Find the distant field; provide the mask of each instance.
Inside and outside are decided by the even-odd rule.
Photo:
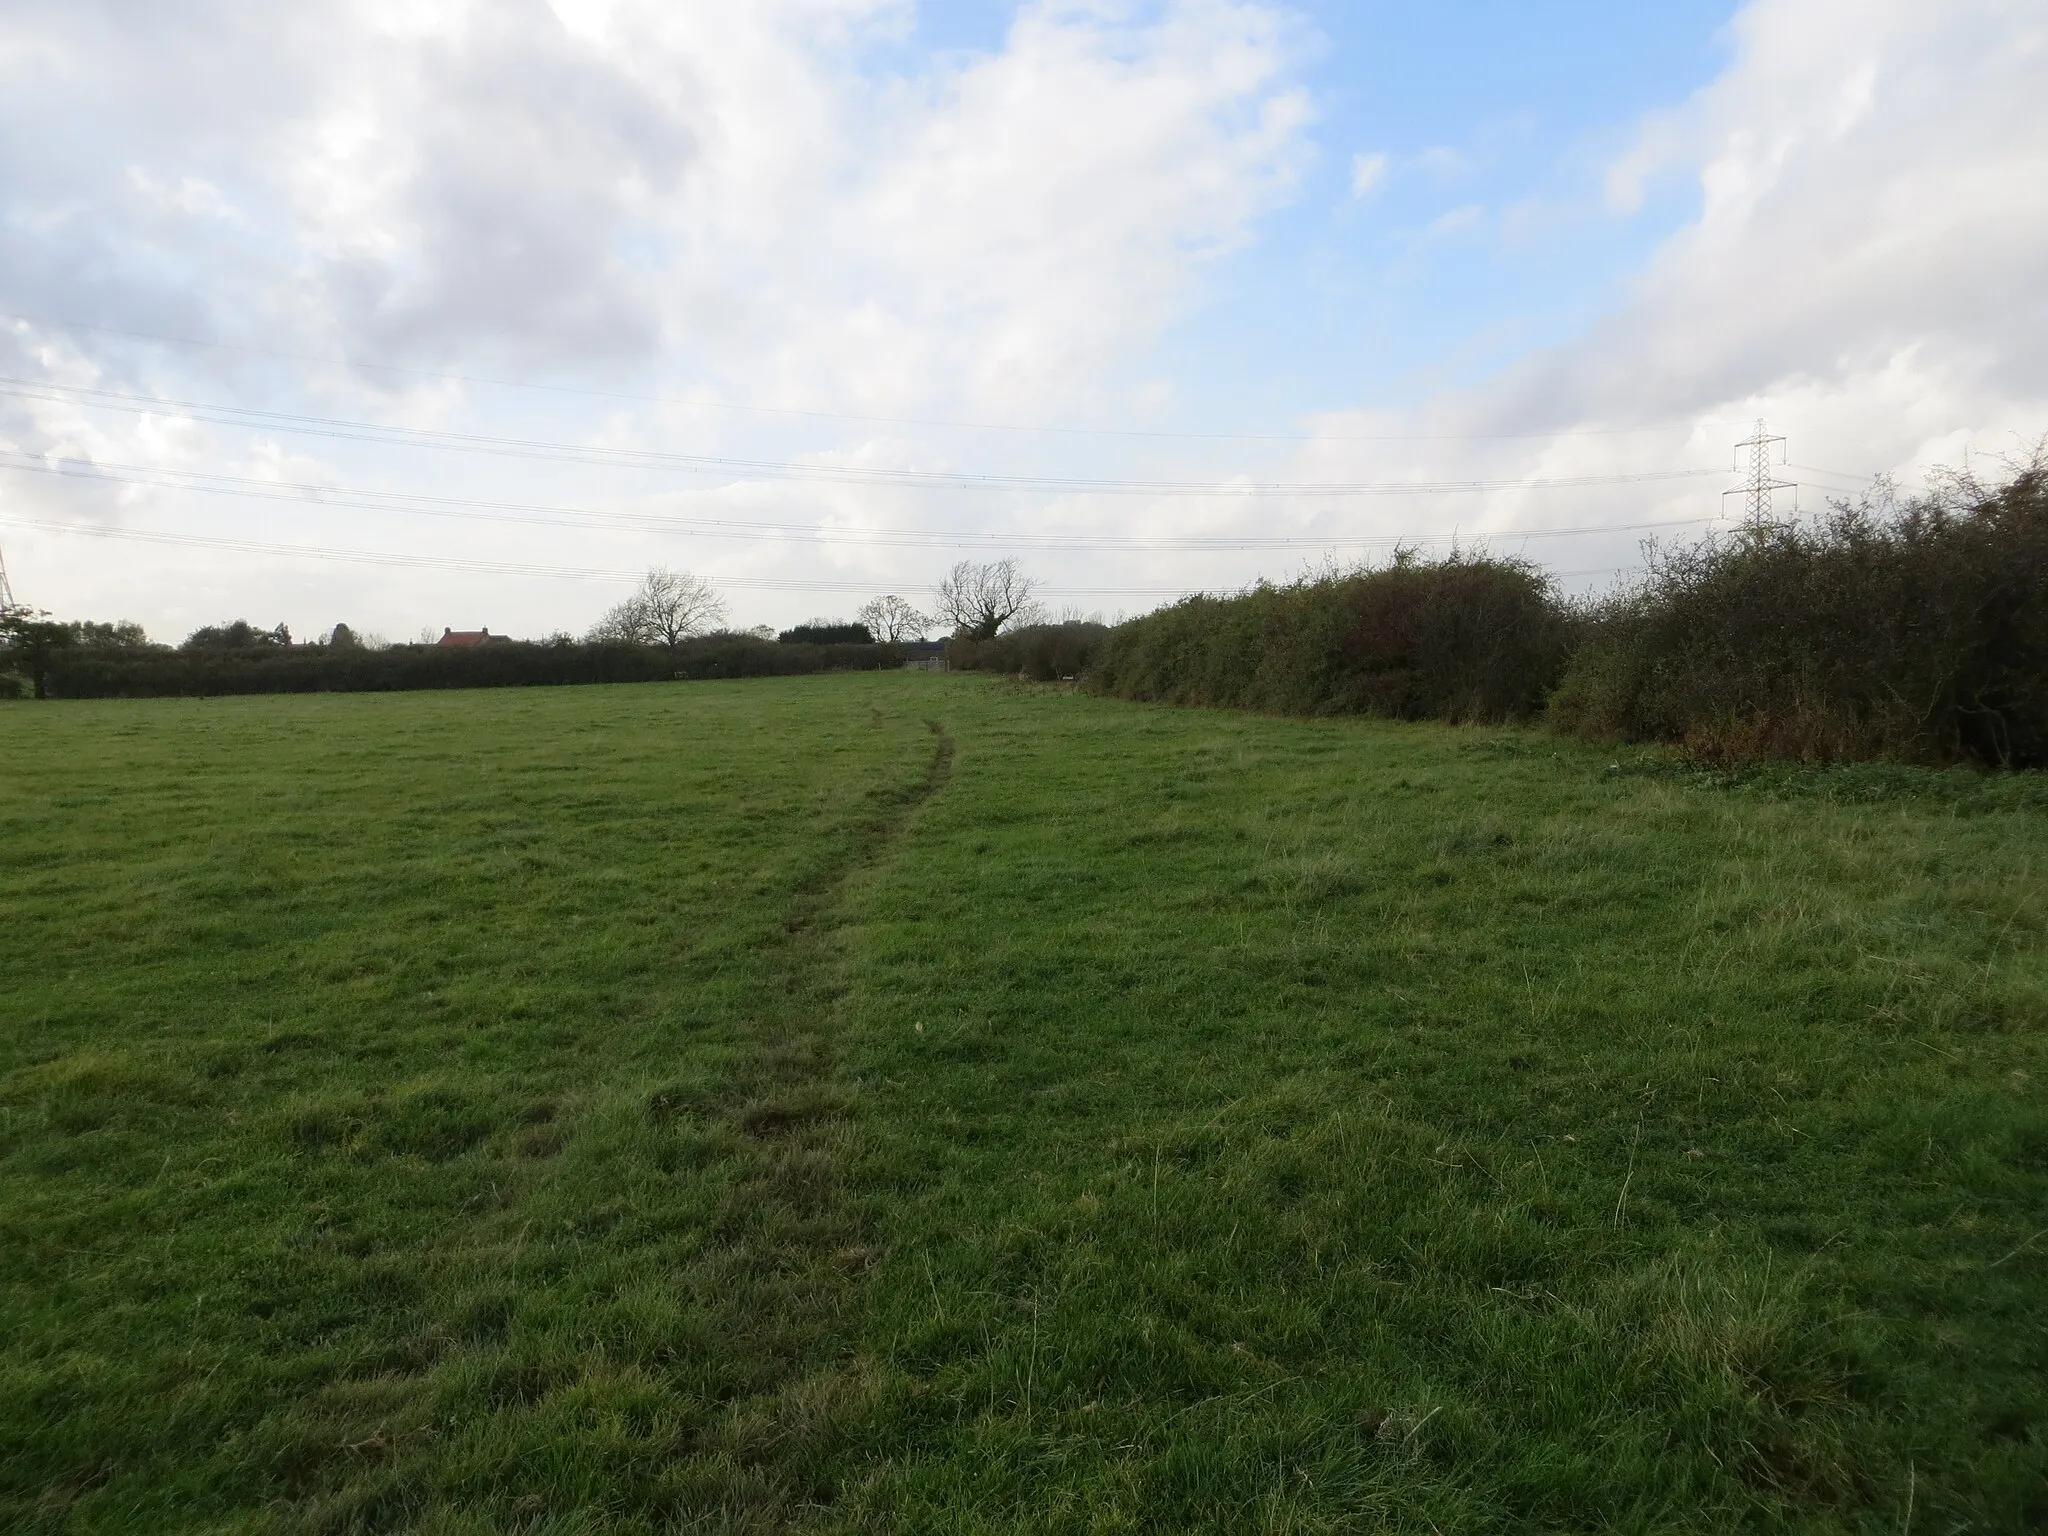
[[[0,707],[0,1529],[32,1531],[614,1531],[682,1529],[2022,1532],[2048,1525],[2048,798],[2042,779],[1878,768],[1723,779],[1540,735],[1148,708],[956,675],[880,674],[605,688]]]

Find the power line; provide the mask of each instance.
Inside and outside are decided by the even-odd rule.
[[[1882,476],[1854,472],[1833,470],[1811,465],[1794,465],[1787,462],[1785,467],[1839,479],[1851,480],[1866,485],[1876,483]]]
[[[115,540],[397,568],[438,569],[469,573],[577,580],[631,581],[645,574],[637,569],[564,566],[419,555],[402,552],[344,549],[92,525],[79,525],[0,514],[0,525]],[[806,580],[720,575],[712,579],[720,586],[746,590],[873,593],[880,582]],[[1196,589],[1181,587],[1088,586],[1040,588],[1047,597],[1124,597],[1179,598]],[[1553,573],[1561,577],[1608,574],[1635,568],[1622,566]]]
[[[157,531],[74,524],[0,514],[0,524],[96,538],[402,568],[443,569],[474,573],[580,580],[638,580],[645,572],[635,569],[561,566],[422,555],[400,552],[333,548]],[[739,589],[871,593],[880,585],[875,581],[829,581],[718,575],[716,584]],[[1186,588],[1096,586],[1042,589],[1047,596],[1179,596]]]
[[[17,606],[5,564],[4,550],[0,550],[0,611],[8,610]]]
[[[809,464],[634,449],[617,449],[430,429],[390,427],[368,422],[292,414],[0,377],[0,395],[144,414],[166,409],[215,423],[362,442],[606,466],[700,473],[728,473],[801,481],[846,482],[904,488],[1101,495],[1232,497],[1263,494],[1331,498],[1378,495],[1466,494],[1518,490],[1573,489],[1691,479],[1720,474],[1716,469],[1686,469],[1508,480],[1339,482],[1258,482],[1247,479],[1216,482],[1126,480]]]
[[[774,417],[1021,433],[1193,441],[1298,442],[1437,442],[1555,440],[1564,438],[1651,434],[1692,428],[1689,420],[1624,427],[1585,427],[1544,431],[1446,434],[1333,434],[1207,433],[919,418],[752,405],[698,398],[655,395],[489,377],[176,336],[0,310],[0,318],[72,331],[85,331],[165,344],[225,351],[425,379],[592,398],[678,406]]]
[[[121,464],[48,463],[11,450],[0,450],[0,469],[297,504],[480,521],[827,544],[1055,551],[1223,551],[1392,547],[1461,542],[1461,533],[1417,532],[1362,535],[1040,535],[1000,532],[973,535],[946,530],[880,528],[856,530],[822,529],[813,524],[779,523],[601,510],[369,490]],[[1616,524],[1480,531],[1474,538],[1541,539],[1656,530],[1714,521],[1710,516]]]

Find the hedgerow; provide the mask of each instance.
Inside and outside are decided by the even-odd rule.
[[[1901,502],[1884,493],[1811,522],[1761,524],[1674,550],[1655,551],[1643,582],[1595,610],[1549,711],[1554,723],[1576,735],[1679,743],[1703,757],[1826,761],[1878,758],[2033,766],[2048,764],[2048,478],[2037,464],[1996,489],[1951,476],[1928,495]]]
[[[45,684],[51,697],[82,698],[375,691],[638,682],[787,675],[836,670],[875,670],[902,666],[905,657],[899,647],[869,644],[829,645],[779,644],[748,635],[715,635],[685,642],[674,648],[628,644],[495,642],[474,647],[398,646],[380,650],[310,646],[276,646],[235,650],[191,650],[80,648],[57,651],[50,660]]]
[[[1043,682],[1075,679],[1091,665],[1111,631],[1101,623],[1079,621],[1025,626],[1003,632],[992,639],[978,640],[961,634],[950,638],[946,646],[947,665],[955,670],[974,670],[1016,675]]]
[[[1196,596],[1118,627],[1107,636],[1087,675],[1092,688],[1113,696],[1186,704],[1235,706],[1292,714],[1367,713],[1401,718],[1498,721],[1527,718],[1539,713],[1566,660],[1569,620],[1549,578],[1527,562],[1482,554],[1456,553],[1433,560],[1404,553],[1385,567],[1252,589],[1232,597]]]

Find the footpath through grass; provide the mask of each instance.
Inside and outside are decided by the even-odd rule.
[[[0,733],[0,1525],[29,1529],[1722,1530],[2017,1531],[2048,1523],[2048,798],[2037,780],[1880,769],[1731,780],[1519,734],[1146,708],[959,677],[897,675],[661,688],[9,709]]]
[[[2048,996],[2048,796],[2041,781],[1880,769],[1726,782],[1522,734],[1146,708],[1000,686],[957,698],[958,765],[868,906],[857,1000],[863,1167],[887,1257],[873,1284],[869,1350],[883,1365],[882,1459],[862,1506],[931,1527],[1514,1531],[1816,1529],[2037,1530],[2048,1505],[2048,1109],[2042,1076]]]
[[[563,1515],[642,1526],[708,1510],[766,1522],[828,1495],[808,1439],[785,1432],[846,1351],[851,1274],[837,1256],[860,1243],[835,1192],[845,1130],[822,1026],[830,1012],[829,912],[841,884],[931,786],[939,746],[908,690],[785,683],[22,706],[0,729],[0,1529],[560,1530]]]

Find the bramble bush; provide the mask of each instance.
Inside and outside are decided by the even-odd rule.
[[[1585,634],[1549,709],[1553,723],[1579,736],[1679,743],[1700,756],[1730,759],[1777,757],[1819,762],[1884,758],[2030,767],[2048,766],[2048,476],[2038,459],[2000,487],[1949,474],[1926,496],[1900,502],[1886,491],[1809,523],[1767,523],[1670,551],[1654,551],[1645,580],[1585,615]]]

